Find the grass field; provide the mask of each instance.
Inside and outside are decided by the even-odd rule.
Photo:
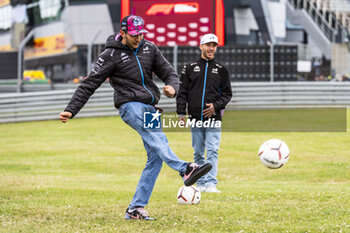
[[[219,194],[203,193],[201,203],[195,206],[183,206],[176,203],[176,195],[179,188],[183,184],[179,175],[164,164],[149,204],[146,208],[157,221],[127,221],[123,219],[125,210],[131,200],[139,177],[146,161],[146,157],[140,137],[117,117],[76,119],[65,124],[55,121],[9,124],[0,124],[0,232],[350,232],[350,136],[349,125],[346,133],[243,133],[223,132],[219,158],[219,189],[223,192]],[[284,140],[291,148],[291,157],[285,166],[277,170],[269,170],[260,163],[257,152],[261,143],[270,138],[278,138]],[[166,132],[172,149],[183,159],[192,160],[191,138],[189,133],[176,133]]]

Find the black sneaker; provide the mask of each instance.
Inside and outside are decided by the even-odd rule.
[[[207,173],[211,170],[212,166],[210,163],[202,164],[204,165],[199,165],[195,163],[191,163],[187,165],[187,168],[185,173],[183,177],[185,186],[190,186],[194,184],[198,179]]]
[[[137,207],[139,208],[132,208],[134,209],[128,208],[127,208],[125,216],[125,219],[130,220],[134,219],[134,220],[138,219],[143,220],[157,220],[154,218],[149,217],[149,213],[143,208],[141,207]]]

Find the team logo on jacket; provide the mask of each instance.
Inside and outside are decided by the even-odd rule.
[[[121,58],[123,62],[129,61],[130,59],[128,55],[124,52],[121,53]]]
[[[201,67],[197,66],[194,68],[194,72],[200,72],[200,68]]]
[[[144,49],[143,47],[143,53],[150,53],[149,47],[147,45]]]
[[[184,74],[186,73],[186,64],[183,68],[181,73]]]
[[[98,73],[103,65],[104,63],[104,58],[103,60],[100,56],[96,62],[95,66],[94,66],[92,71],[95,73]]]
[[[212,73],[217,74],[218,74],[218,68],[213,68],[212,71]]]

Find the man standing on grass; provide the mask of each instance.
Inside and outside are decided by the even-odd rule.
[[[186,106],[191,119],[202,122],[209,121],[210,123],[219,121],[220,124],[210,124],[199,126],[191,127],[192,141],[192,146],[194,150],[194,161],[198,164],[210,163],[213,167],[210,172],[197,181],[197,185],[201,192],[211,192],[217,193],[221,192],[217,188],[218,152],[221,136],[221,123],[223,111],[225,107],[232,97],[232,92],[228,69],[214,59],[217,48],[218,40],[217,36],[213,34],[205,34],[200,41],[201,58],[186,65],[183,69],[181,75],[181,83],[177,99],[177,111],[180,121],[186,121]],[[205,148],[207,151],[207,159],[205,159]]]
[[[194,184],[199,178],[207,173],[212,168],[211,164],[207,163],[200,166],[194,163],[186,162],[178,158],[168,145],[168,141],[165,134],[159,129],[151,130],[146,128],[144,124],[144,113],[153,113],[153,118],[161,114],[156,110],[155,106],[160,98],[160,93],[158,88],[152,80],[152,71],[165,83],[163,90],[164,95],[170,98],[174,98],[177,93],[179,86],[179,80],[176,72],[154,44],[144,39],[144,34],[148,33],[144,28],[144,20],[138,16],[130,15],[122,19],[121,24],[121,29],[119,34],[110,36],[107,40],[104,51],[99,56],[95,66],[88,76],[76,90],[70,102],[64,111],[60,115],[60,120],[64,123],[75,116],[85,104],[97,88],[109,77],[109,81],[114,90],[114,101],[115,107],[119,109],[120,116],[124,122],[137,131],[140,135],[147,153],[148,159],[139,181],[132,201],[126,211],[125,219],[138,219],[153,220],[144,208],[148,203],[157,178],[162,166],[163,161],[169,166],[180,173],[186,186]]]

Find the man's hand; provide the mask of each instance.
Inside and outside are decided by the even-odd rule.
[[[173,98],[175,95],[175,89],[171,86],[167,85],[163,87],[163,91],[164,95],[170,98]]]
[[[60,120],[64,123],[65,123],[72,117],[72,113],[68,112],[61,112],[60,115]]]
[[[214,115],[215,115],[215,111],[214,107],[212,103],[207,104],[205,105],[210,107],[204,110],[203,111],[203,116],[207,118],[209,118]]]

